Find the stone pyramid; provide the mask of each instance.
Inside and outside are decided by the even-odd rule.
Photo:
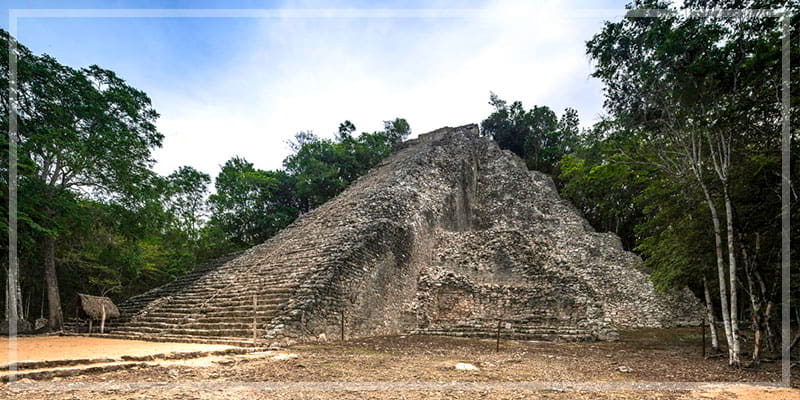
[[[148,339],[216,342],[336,339],[343,326],[347,337],[414,332],[439,335],[492,336],[500,324],[503,336],[521,339],[558,339],[577,340],[614,339],[619,328],[664,327],[700,324],[703,307],[688,289],[667,293],[656,292],[647,274],[638,269],[642,261],[634,254],[624,251],[616,235],[595,232],[573,206],[559,196],[549,176],[527,169],[521,159],[480,135],[477,125],[438,129],[409,142],[334,199],[304,215],[265,243],[206,265],[166,285],[129,299],[120,306],[123,316],[113,334]]]

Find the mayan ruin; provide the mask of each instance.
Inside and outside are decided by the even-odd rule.
[[[613,234],[595,232],[569,203],[560,199],[549,177],[527,169],[519,158],[479,135],[477,125],[438,129],[406,143],[403,148],[334,199],[302,217],[267,242],[197,270],[169,284],[132,298],[120,305],[123,323],[112,332],[125,337],[228,342],[256,337],[262,340],[339,338],[343,313],[348,337],[412,332],[439,335],[491,337],[501,319],[510,337],[522,339],[614,340],[617,328],[686,326],[700,324],[702,307],[691,292],[657,294],[647,275],[638,269],[641,260],[625,250]]]

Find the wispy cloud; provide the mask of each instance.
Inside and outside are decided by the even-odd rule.
[[[163,116],[158,127],[166,134],[165,147],[157,152],[158,170],[165,174],[182,164],[189,164],[214,175],[223,162],[234,155],[243,156],[262,168],[277,168],[289,151],[285,143],[296,131],[311,130],[323,135],[333,132],[342,120],[351,119],[361,131],[380,129],[383,119],[406,117],[417,134],[444,126],[478,122],[491,111],[487,103],[490,89],[507,99],[520,99],[528,106],[546,104],[558,110],[568,106],[578,109],[585,124],[593,121],[601,111],[602,95],[599,83],[589,79],[590,67],[583,45],[600,28],[604,14],[575,14],[552,1],[531,7],[522,2],[499,1],[482,5],[484,11],[467,18],[299,18],[263,19],[240,47],[246,50],[226,59],[215,59],[211,53],[208,61],[216,63],[214,80],[197,83],[199,90],[153,95]]]

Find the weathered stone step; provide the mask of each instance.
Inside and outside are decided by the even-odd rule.
[[[292,284],[292,280],[287,280],[264,282],[256,282],[251,280],[225,281],[214,280],[213,282],[199,282],[191,286],[184,287],[179,290],[174,292],[173,295],[206,294],[219,291],[234,292],[257,292],[274,288],[280,288]]]
[[[261,266],[257,267],[253,267],[236,271],[230,270],[221,270],[198,277],[190,285],[195,285],[200,283],[217,284],[223,284],[233,282],[238,278],[246,277],[255,282],[263,283],[278,282],[282,280],[292,279],[292,272],[298,272],[297,266],[284,266],[276,267]]]
[[[502,329],[509,330],[543,329],[582,329],[581,327],[576,325],[573,323],[560,323],[560,321],[540,321],[524,324],[502,324]],[[498,323],[473,324],[458,324],[448,325],[449,329],[467,330],[474,329],[496,329]],[[440,324],[433,324],[434,327],[440,326]]]
[[[198,280],[194,283],[185,287],[185,290],[196,289],[214,288],[215,289],[224,288],[228,286],[235,285],[240,288],[242,285],[255,286],[280,286],[295,280],[288,276],[277,276],[270,278],[246,277],[244,281],[242,277],[236,278],[230,278],[208,277]]]
[[[183,299],[177,300],[165,304],[158,308],[164,310],[171,308],[182,308],[187,307],[196,309],[199,308],[225,308],[248,307],[253,308],[254,300],[251,298],[244,298],[232,299],[230,298],[210,299],[206,302],[201,302]],[[282,304],[286,301],[287,296],[271,296],[267,297],[256,298],[256,306],[272,306]]]
[[[205,317],[248,317],[252,318],[253,314],[252,309],[245,308],[238,310],[218,310],[207,312],[202,315]],[[282,308],[282,305],[270,309],[264,308],[262,312],[265,315],[273,315]]]
[[[213,323],[190,321],[179,321],[171,322],[139,321],[129,322],[126,327],[132,330],[136,330],[139,328],[146,328],[170,330],[179,329],[191,329],[214,330],[252,330],[253,326],[253,321],[231,322],[217,322]],[[257,321],[258,327],[266,321]]]
[[[238,337],[219,336],[215,337],[167,334],[154,336],[149,334],[143,334],[138,332],[124,331],[120,331],[103,335],[103,337],[123,339],[152,341],[159,342],[174,342],[189,343],[218,344],[231,345],[243,347],[257,347],[265,344],[260,342],[253,342],[252,338],[249,339]]]
[[[219,301],[244,302],[248,302],[252,303],[254,297],[260,301],[265,301],[273,299],[279,299],[288,296],[296,290],[293,288],[279,288],[281,289],[266,290],[247,292],[223,293],[218,293],[214,296],[188,295],[176,295],[169,301],[162,304],[169,304],[189,301],[194,304],[206,302]]]
[[[253,293],[255,294],[259,302],[265,303],[278,302],[287,296],[287,291],[281,290],[276,291],[248,293],[240,293],[220,295],[213,297],[210,295],[173,295],[171,299],[160,304],[159,306],[163,306],[171,304],[192,304],[193,306],[207,302],[220,302],[224,301],[246,303],[252,304]],[[127,303],[119,306],[120,313],[132,312],[136,312],[147,306],[151,302],[145,302],[141,303]]]
[[[123,328],[115,333],[120,334],[126,334],[135,332],[143,334],[162,335],[188,335],[200,337],[253,337],[252,325],[249,329],[208,329],[190,328],[178,327],[162,328],[143,326],[132,329]],[[255,332],[264,333],[263,325]]]
[[[257,313],[249,312],[233,312],[233,313],[221,311],[217,312],[213,315],[183,313],[185,314],[171,313],[163,313],[136,317],[125,322],[125,324],[130,324],[142,322],[145,323],[151,322],[156,323],[177,323],[216,321],[223,317],[227,320],[219,322],[244,322],[251,321],[254,317],[259,320],[263,321],[267,321],[273,318],[276,314],[277,309],[270,311],[261,311]]]
[[[154,311],[146,315],[138,316],[130,320],[148,320],[152,319],[156,321],[163,320],[180,320],[186,318],[197,320],[209,318],[252,318],[254,314],[252,309],[241,311],[223,310],[209,310],[202,312],[185,313],[169,312],[161,310]],[[263,308],[255,312],[258,318],[272,317],[279,308],[277,308]]]
[[[207,265],[203,268],[197,268],[184,275],[178,277],[172,281],[159,288],[143,293],[145,294],[167,290],[176,285],[194,282],[194,281],[207,275],[217,273],[223,270],[221,267],[224,263],[215,263],[213,264]]]
[[[253,317],[254,317],[251,312],[250,315],[234,316],[203,316],[195,320],[195,322],[202,323],[252,323]],[[268,321],[273,318],[277,314],[274,312],[270,312],[268,313],[259,313],[255,316],[259,323],[262,322]]]
[[[205,315],[220,312],[251,312],[258,311],[272,311],[278,308],[280,303],[276,303],[269,304],[259,304],[255,307],[251,304],[236,305],[232,306],[227,306],[215,304],[202,306],[202,305],[195,306],[187,305],[167,305],[163,307],[159,307],[155,312],[160,312],[196,315]]]
[[[579,341],[593,341],[597,338],[590,333],[585,331],[577,331],[555,332],[547,330],[538,332],[533,330],[524,333],[520,332],[500,331],[501,338],[517,340],[556,340]],[[416,334],[464,337],[494,338],[497,334],[497,330],[486,329],[486,330],[461,331],[448,329],[443,330],[429,329],[419,329],[412,332]]]
[[[257,313],[249,312],[229,312],[219,311],[212,315],[200,314],[193,314],[163,313],[137,317],[124,322],[127,324],[137,322],[177,323],[194,322],[203,322],[207,320],[217,320],[220,318],[227,318],[226,322],[245,321],[252,321],[254,315],[257,319],[267,321],[274,317],[277,310],[270,311],[261,311]]]
[[[142,321],[157,323],[173,323],[184,320],[192,322],[211,323],[252,323],[253,313],[249,313],[251,315],[235,317],[219,316],[215,317],[201,316],[188,317],[184,314],[177,314],[171,317],[164,317],[147,315],[147,316],[128,322],[131,324]],[[268,319],[274,316],[274,312],[260,312],[256,314],[256,318],[260,320]]]
[[[527,334],[581,334],[586,332],[586,330],[574,327],[535,326],[531,326],[527,327],[513,327],[507,330],[505,327],[501,327],[501,332],[520,334],[522,335]],[[445,327],[425,328],[428,329],[445,332],[451,331],[469,335],[470,334],[483,334],[488,332],[493,335],[496,335],[497,329],[496,327],[486,326],[488,327]]]
[[[240,285],[232,287],[225,286],[218,288],[205,287],[188,290],[173,294],[173,301],[180,299],[190,299],[201,300],[208,299],[212,297],[248,297],[252,298],[253,295],[262,296],[278,294],[290,294],[295,290],[295,286],[286,285],[262,287],[251,287],[247,284],[249,286],[244,288]]]
[[[163,303],[151,310],[165,310],[174,308],[181,309],[189,307],[194,309],[225,308],[248,307],[252,310],[253,304],[253,298],[213,298],[202,301],[196,301],[181,299]],[[288,296],[284,295],[274,295],[270,296],[257,297],[255,302],[257,306],[273,306],[281,304],[285,302]]]
[[[133,297],[127,301],[131,302],[144,300],[151,301],[163,296],[194,289],[221,289],[241,282],[241,267],[237,268],[221,268],[214,271],[205,271],[198,273],[193,272],[180,277],[160,288],[149,291]],[[262,277],[254,276],[247,280],[247,284],[260,286],[271,285],[281,285],[291,281],[290,273],[298,269],[294,266],[284,266],[277,268],[272,268],[273,271],[265,271],[263,266],[258,273],[269,273],[269,277]]]

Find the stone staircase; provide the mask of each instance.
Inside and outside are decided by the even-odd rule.
[[[277,316],[303,281],[302,277],[312,270],[313,257],[306,257],[303,253],[323,251],[325,247],[316,247],[312,240],[301,246],[281,246],[273,251],[281,255],[273,262],[265,261],[271,257],[251,251],[231,255],[214,261],[185,275],[166,285],[129,299],[120,305],[121,318],[110,325],[109,337],[163,341],[174,341],[242,345],[255,344],[263,340],[268,323]]]

